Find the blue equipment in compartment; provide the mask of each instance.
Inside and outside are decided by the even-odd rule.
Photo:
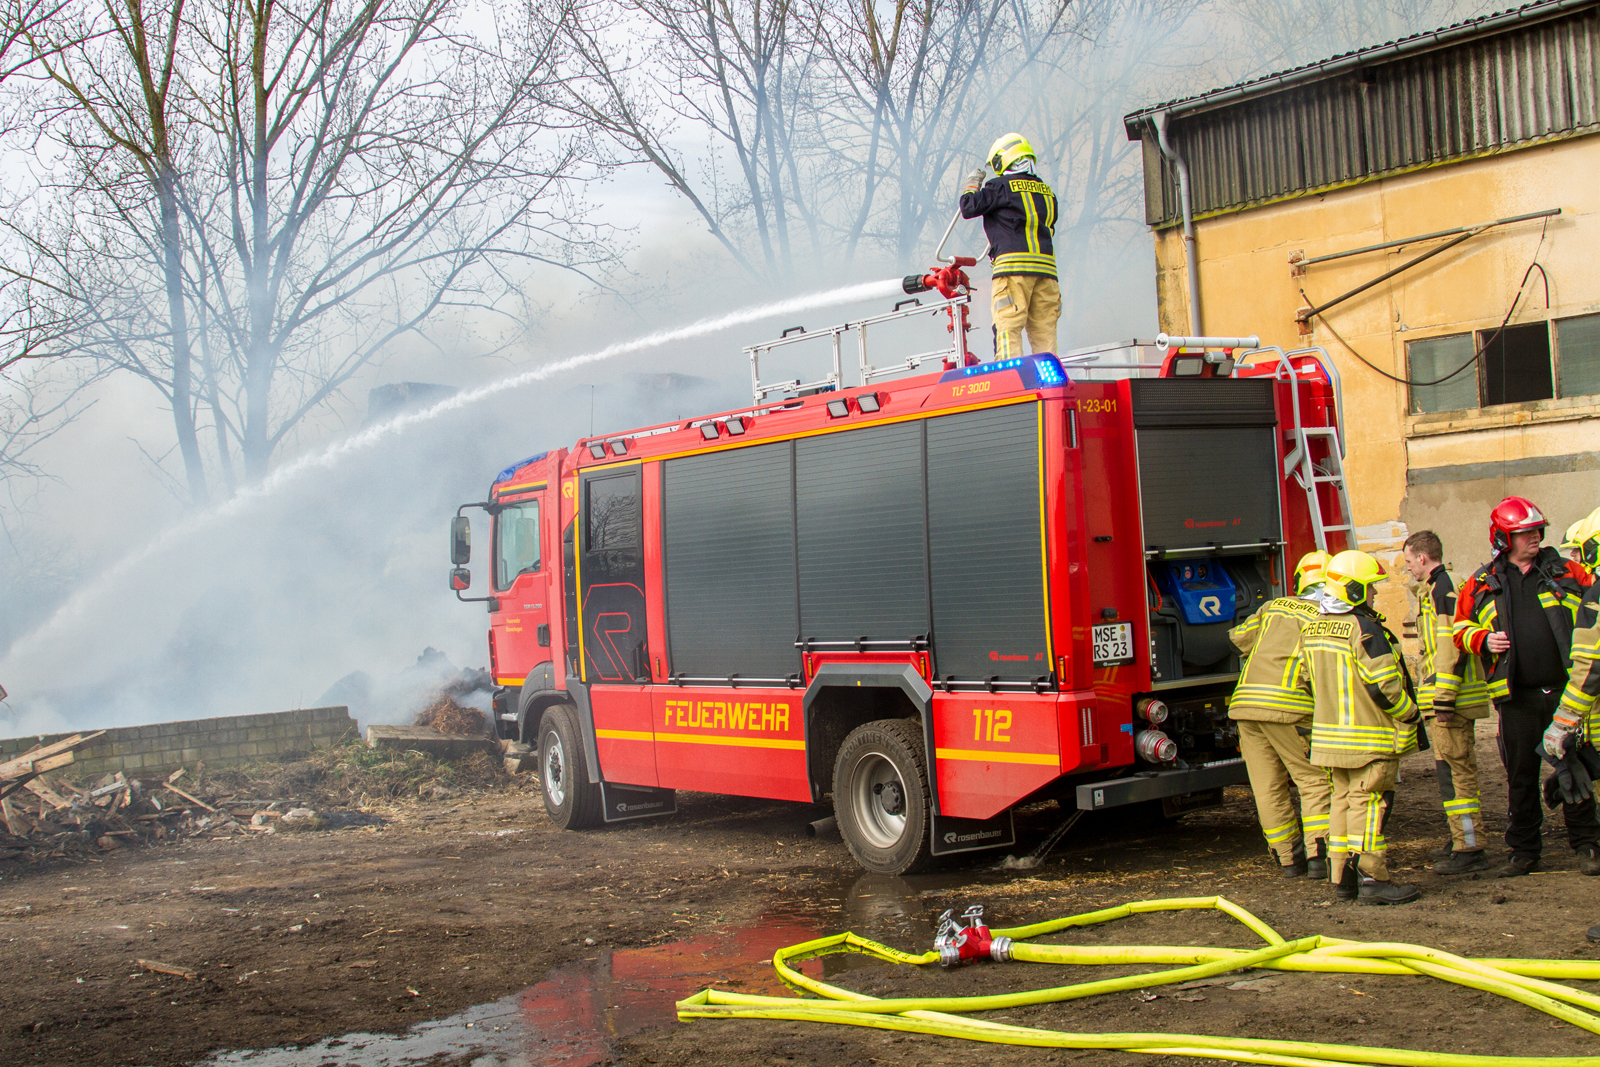
[[[1236,586],[1224,567],[1215,559],[1179,562],[1166,562],[1168,589],[1181,605],[1185,621],[1191,625],[1202,625],[1233,622],[1235,616]]]

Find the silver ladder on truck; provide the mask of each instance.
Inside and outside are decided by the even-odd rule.
[[[1256,350],[1263,353],[1276,353],[1279,361],[1277,376],[1291,382],[1293,421],[1291,432],[1296,447],[1285,459],[1283,471],[1285,478],[1292,474],[1306,494],[1317,547],[1323,551],[1329,551],[1327,536],[1331,533],[1344,533],[1346,548],[1358,548],[1343,466],[1345,443],[1342,424],[1342,385],[1336,365],[1321,346],[1286,352],[1273,345]],[[1296,357],[1311,357],[1318,362],[1334,387],[1335,425],[1306,426],[1301,416],[1298,391],[1299,379],[1294,363]],[[1337,510],[1334,522],[1326,522],[1320,486],[1330,486]]]

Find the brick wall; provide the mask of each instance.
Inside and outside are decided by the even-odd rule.
[[[346,707],[341,706],[116,728],[75,750],[76,761],[62,772],[75,776],[122,771],[130,777],[157,777],[202,761],[210,768],[233,766],[308,751],[358,737],[357,726]],[[47,744],[71,735],[69,733],[0,740],[0,760],[8,759],[40,744]]]

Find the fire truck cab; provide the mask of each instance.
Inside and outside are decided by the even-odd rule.
[[[500,734],[534,746],[547,810],[558,826],[575,829],[674,811],[677,789],[832,804],[844,839],[863,868],[888,874],[919,870],[944,855],[1013,845],[1012,808],[1046,796],[1085,810],[1159,800],[1170,815],[1220,801],[1222,787],[1246,781],[1226,703],[1240,667],[1227,630],[1279,594],[1300,553],[1348,537],[1334,369],[1318,352],[1284,353],[1247,339],[1172,339],[1163,363],[1110,381],[1073,379],[1072,362],[1045,353],[878,382],[863,358],[863,386],[832,382],[756,388],[756,403],[744,409],[588,438],[506,467],[481,503],[463,505],[452,528],[453,589],[469,588],[467,507],[491,515],[490,660]]]

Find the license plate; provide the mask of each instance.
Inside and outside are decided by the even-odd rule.
[[[1131,622],[1096,625],[1092,627],[1093,665],[1104,666],[1134,662],[1133,641],[1133,626]]]

